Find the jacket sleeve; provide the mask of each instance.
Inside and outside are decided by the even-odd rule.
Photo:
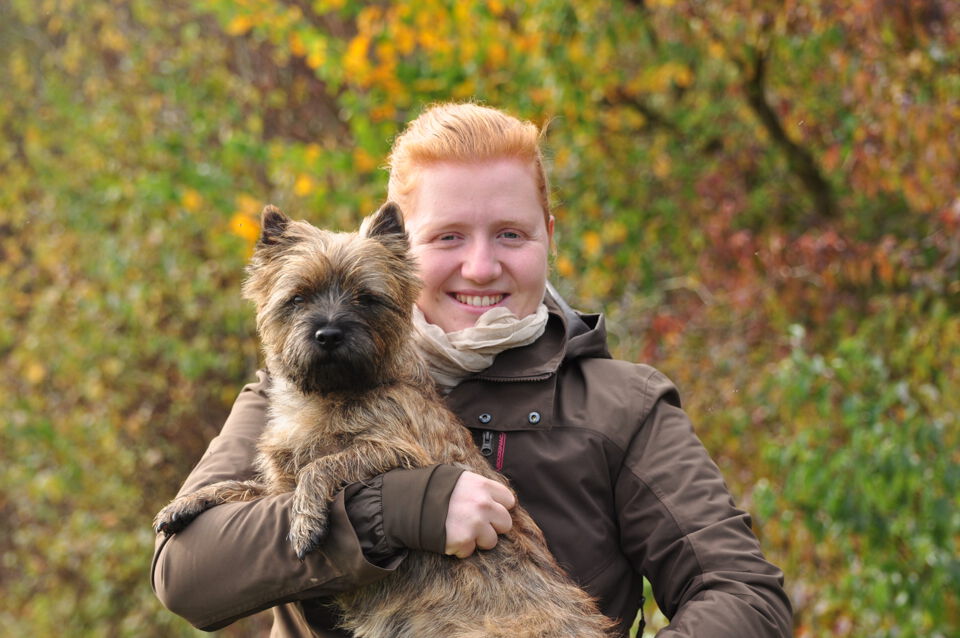
[[[696,637],[701,638],[769,638],[792,635],[792,609],[783,588],[783,573],[764,558],[747,513],[736,508],[718,469],[695,434],[686,414],[681,410],[674,386],[655,370],[646,380],[645,399],[649,404],[643,424],[631,444],[615,490],[623,538],[622,546],[637,568],[650,581],[659,607],[672,622],[657,635],[662,638]]]
[[[348,516],[360,538],[362,551],[370,562],[381,565],[393,559],[397,553],[407,549],[424,550],[443,554],[446,546],[445,525],[451,494],[464,468],[439,464],[423,468],[391,470],[368,481],[347,486],[344,491]]]
[[[287,541],[291,494],[264,497],[252,502],[223,504],[206,511],[181,532],[168,537],[158,534],[152,566],[152,587],[163,604],[198,628],[209,630],[220,628],[242,617],[281,603],[334,594],[377,580],[390,573],[402,559],[402,552],[376,566],[364,557],[358,535],[349,521],[342,491],[332,506],[330,533],[322,548],[299,562]],[[266,375],[260,372],[258,382],[245,387],[238,398],[220,434],[212,440],[207,450],[180,490],[180,494],[189,493],[203,486],[225,479],[245,479],[252,476],[256,442],[266,423]]]

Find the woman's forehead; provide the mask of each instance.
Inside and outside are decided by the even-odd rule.
[[[500,160],[495,162],[473,163],[447,163],[428,166],[421,171],[413,192],[412,206],[408,206],[407,214],[415,214],[436,209],[446,210],[453,208],[493,210],[498,207],[520,206],[541,209],[536,182],[530,169],[517,160]]]

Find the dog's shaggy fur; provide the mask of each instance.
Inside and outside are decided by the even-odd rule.
[[[175,500],[156,516],[156,530],[175,534],[205,509],[223,502],[252,499],[267,493],[294,491],[291,542],[299,558],[322,545],[328,526],[328,508],[338,489],[397,467],[416,468],[440,463],[455,464],[506,484],[506,480],[489,467],[456,417],[445,407],[411,341],[411,312],[420,288],[398,208],[389,202],[364,224],[359,233],[332,233],[288,218],[271,206],[264,210],[261,236],[249,268],[243,294],[256,304],[258,328],[271,377],[269,424],[258,447],[259,480],[221,482]],[[512,510],[513,528],[494,548],[464,559],[413,550],[390,577],[335,598],[343,613],[343,626],[357,636],[403,638],[445,637],[561,638],[606,636],[613,624],[598,611],[593,601],[567,578],[548,551],[540,530],[521,506]]]

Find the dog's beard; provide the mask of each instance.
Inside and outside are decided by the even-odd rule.
[[[308,328],[303,334],[287,343],[282,352],[280,369],[271,372],[282,374],[303,394],[322,394],[331,392],[360,391],[379,385],[383,361],[376,350],[373,340],[354,329],[346,329],[343,343],[331,351],[316,342]]]

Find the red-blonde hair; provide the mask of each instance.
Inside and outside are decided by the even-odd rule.
[[[411,194],[417,186],[419,169],[441,162],[468,163],[499,159],[518,159],[532,168],[545,220],[549,226],[549,187],[540,147],[541,131],[534,123],[516,118],[497,109],[470,103],[445,103],[430,106],[419,116],[411,121],[395,141],[387,161],[390,173],[387,196],[404,210],[411,206]]]

